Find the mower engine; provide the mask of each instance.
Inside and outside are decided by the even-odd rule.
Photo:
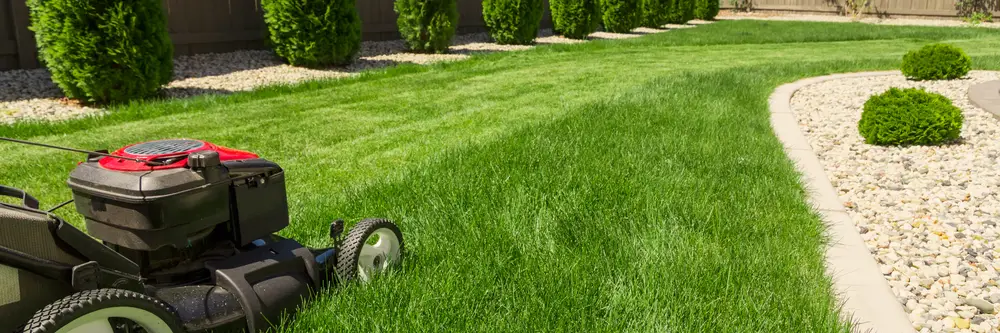
[[[180,284],[196,282],[209,278],[203,266],[204,261],[233,255],[241,248],[283,229],[289,222],[283,170],[275,163],[260,158],[254,153],[221,147],[204,141],[183,139],[147,142],[124,147],[112,154],[136,160],[96,156],[79,165],[70,175],[68,183],[73,192],[76,209],[85,217],[88,232],[138,264],[144,277],[156,284]],[[139,160],[158,163],[152,166]]]

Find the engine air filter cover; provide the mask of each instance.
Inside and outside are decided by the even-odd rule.
[[[205,142],[197,140],[183,139],[170,139],[141,143],[126,147],[123,150],[124,153],[137,156],[148,156],[165,155],[191,152],[196,150],[205,146]]]

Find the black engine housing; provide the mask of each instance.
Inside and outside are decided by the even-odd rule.
[[[188,155],[187,167],[157,170],[135,171],[110,170],[101,166],[98,158],[89,159],[73,170],[68,181],[77,209],[85,218],[88,232],[138,264],[146,276],[164,268],[180,275],[204,269],[202,261],[232,255],[239,248],[277,232],[289,224],[284,172],[276,163],[262,159],[235,160],[220,162],[216,151],[198,151]]]

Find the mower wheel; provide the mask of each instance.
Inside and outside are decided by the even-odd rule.
[[[365,219],[352,228],[346,237],[338,246],[336,268],[337,278],[343,283],[355,281],[368,282],[378,274],[401,264],[403,255],[404,246],[402,234],[398,226],[389,220],[381,219]]]
[[[166,333],[183,333],[184,329],[177,313],[163,302],[142,294],[130,291],[117,289],[98,289],[79,292],[59,300],[36,312],[24,329],[23,333],[121,333],[125,332]]]

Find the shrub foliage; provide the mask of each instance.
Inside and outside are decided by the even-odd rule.
[[[707,21],[712,20],[717,16],[720,10],[720,4],[719,0],[695,0],[694,13],[694,18]]]
[[[668,23],[669,21],[669,7],[671,4],[671,0],[643,0],[641,4],[641,19],[642,21],[641,26],[653,28],[659,28]]]
[[[696,0],[682,0],[683,6],[682,19],[683,23],[687,23],[695,18],[695,12]]]
[[[500,44],[531,44],[537,35],[544,9],[543,0],[484,0],[482,4],[484,20],[491,36]]]
[[[683,24],[694,18],[694,0],[668,0],[669,5],[667,8],[667,22],[673,24]]]
[[[602,17],[603,25],[606,31],[618,33],[626,33],[640,26],[641,21],[640,0],[604,0],[602,6],[603,12]]]
[[[600,5],[599,0],[550,0],[550,6],[554,27],[554,31],[568,38],[583,39],[595,31],[600,23],[601,17]]]
[[[173,47],[168,34],[165,15],[160,0],[137,0],[127,1],[105,0],[80,1],[76,0],[29,0],[31,30],[35,32],[40,58],[51,74],[52,79],[62,90],[67,97],[89,103],[108,103],[121,102],[153,96],[165,84],[170,82],[173,69]]]
[[[960,109],[952,104],[951,100],[941,95],[914,88],[906,89],[892,88],[882,94],[873,96],[865,103],[861,119],[858,125],[860,133],[867,143],[879,145],[935,145],[958,140],[961,131],[963,116]]]
[[[410,49],[419,52],[446,52],[455,34],[458,23],[458,13],[456,0],[395,0],[394,9],[398,15],[397,23],[400,33]]]
[[[901,70],[906,77],[917,80],[943,80],[960,78],[966,75],[971,68],[971,59],[959,48],[945,44],[929,44],[917,50],[911,51],[904,55]]]
[[[317,66],[342,65],[352,62],[360,49],[361,41],[361,23],[354,0],[263,0],[264,17],[274,51],[292,65],[313,67]]]

